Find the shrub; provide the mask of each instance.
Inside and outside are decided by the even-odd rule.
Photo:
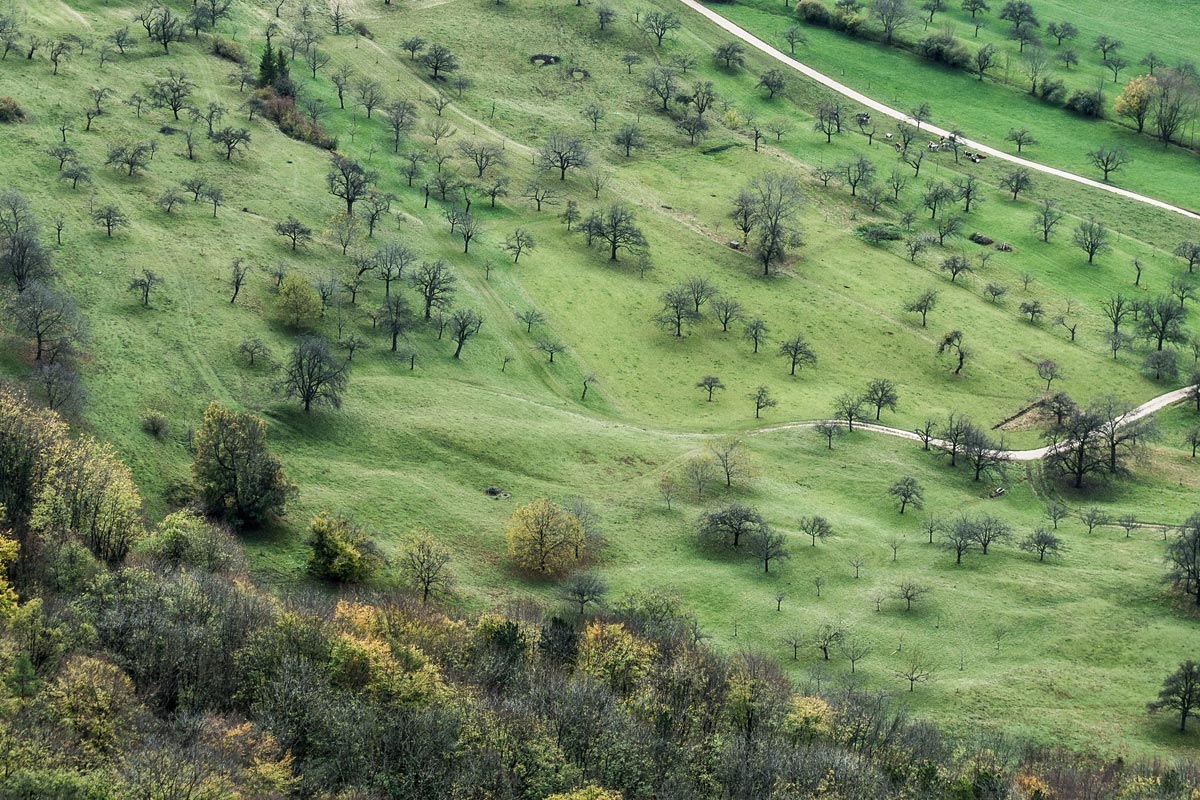
[[[383,560],[374,544],[367,536],[364,530],[344,517],[322,512],[310,522],[310,545],[312,549],[308,565],[309,571],[318,577],[344,583],[361,581],[369,578],[382,566]]]
[[[137,550],[161,565],[172,570],[184,567],[215,573],[228,571],[239,564],[240,552],[233,538],[227,531],[208,523],[205,519],[190,511],[180,511],[166,517],[152,533],[138,545]]]
[[[9,97],[0,97],[0,123],[17,123],[25,121],[25,114],[23,110],[13,98]]]
[[[247,62],[246,58],[239,45],[216,35],[212,40],[210,48],[213,55],[240,65],[245,66]]]
[[[294,98],[281,95],[276,89],[260,89],[256,94],[262,106],[262,113],[276,125],[282,133],[291,138],[329,150],[336,149],[337,140],[329,135],[319,124],[314,123],[296,110]]]
[[[864,17],[852,11],[838,9],[834,13],[830,21],[830,26],[834,29],[853,37],[859,36],[862,30],[865,21]]]
[[[929,60],[955,68],[963,68],[970,62],[970,55],[962,44],[949,32],[941,32],[923,38],[918,44],[916,49],[919,55]]]
[[[151,411],[146,413],[142,420],[142,427],[145,432],[159,439],[164,438],[169,434],[169,421],[166,416],[159,412],[155,411]]]
[[[796,5],[795,12],[796,16],[809,24],[828,27],[832,21],[832,15],[828,8],[817,0],[802,0]]]
[[[993,239],[979,232],[974,232],[968,237],[971,242],[982,245],[990,245],[994,243]]]
[[[356,21],[351,24],[352,31],[353,30],[359,35],[370,40],[375,38],[364,22]]]
[[[903,239],[903,231],[893,223],[869,223],[859,226],[856,230],[856,235],[865,242],[869,244],[879,244],[885,241],[897,241]]]
[[[1061,102],[1066,94],[1066,88],[1062,80],[1058,79],[1046,79],[1040,85],[1037,93],[1040,98],[1048,102],[1055,103]]]
[[[1102,94],[1098,91],[1075,90],[1067,101],[1065,105],[1068,110],[1089,118],[1102,118],[1104,111]]]

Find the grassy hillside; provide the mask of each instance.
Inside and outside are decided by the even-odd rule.
[[[1014,154],[1017,146],[1005,139],[1011,128],[1028,128],[1038,141],[1021,154],[1038,161],[1096,179],[1102,177],[1086,154],[1101,146],[1121,146],[1128,151],[1132,163],[1110,178],[1117,185],[1194,210],[1200,177],[1192,127],[1185,134],[1193,149],[1163,145],[1148,135],[1140,135],[1113,111],[1113,104],[1127,81],[1148,72],[1139,62],[1151,50],[1170,66],[1193,60],[1183,39],[1171,32],[1175,24],[1196,25],[1196,11],[1176,3],[1140,3],[1118,7],[1100,3],[1034,3],[1052,65],[1049,76],[1062,81],[1069,91],[1102,89],[1106,119],[1087,119],[1031,96],[1016,42],[1009,41],[1010,23],[996,18],[1003,4],[980,16],[986,22],[976,38],[969,13],[950,2],[926,30],[922,19],[900,30],[897,41],[904,47],[891,47],[797,21],[790,6],[770,0],[748,0],[742,3],[713,5],[714,10],[788,53],[784,31],[798,25],[809,41],[796,49],[796,58],[879,101],[907,111],[929,102],[937,126],[960,130],[973,139]],[[911,52],[919,39],[946,27],[972,52],[989,43],[1001,51],[997,63],[982,83],[969,73],[930,63]],[[1115,82],[1092,43],[1101,33],[1125,42],[1119,53],[1129,64]],[[1077,38],[1059,45],[1043,32],[1047,23],[1070,21],[1080,30]],[[1057,56],[1067,48],[1078,52],[1079,65],[1065,69]]]
[[[907,696],[916,712],[957,731],[982,726],[1105,752],[1183,753],[1196,744],[1143,712],[1165,674],[1194,650],[1196,620],[1177,608],[1161,580],[1162,537],[1107,528],[1088,537],[1076,519],[1061,523],[1065,557],[1043,564],[1009,544],[955,568],[953,555],[923,542],[921,513],[897,514],[885,491],[901,475],[914,474],[926,489],[926,511],[943,516],[986,510],[1006,517],[1020,537],[1044,522],[1047,480],[1012,467],[1003,499],[986,500],[991,487],[909,443],[854,433],[830,450],[811,430],[754,434],[763,425],[828,416],[835,397],[882,376],[896,381],[902,401],[883,421],[903,428],[959,411],[989,429],[1042,397],[1035,363],[1052,357],[1065,375],[1055,386],[1084,403],[1111,394],[1135,404],[1180,384],[1153,382],[1140,371],[1141,349],[1110,357],[1099,303],[1115,291],[1152,298],[1184,271],[1169,251],[1193,232],[1180,218],[1047,178],[1016,203],[997,189],[1002,164],[956,165],[948,153],[927,160],[917,181],[889,147],[847,134],[826,145],[806,114],[820,93],[795,80],[787,97],[769,101],[754,89],[765,59],[731,73],[713,66],[712,51],[726,39],[691,15],[661,49],[635,29],[633,3],[612,3],[619,19],[601,34],[593,8],[530,0],[501,5],[470,0],[384,5],[345,3],[374,38],[328,33],[318,47],[333,58],[315,79],[293,64],[302,95],[324,100],[324,123],[342,151],[380,174],[380,186],[398,197],[371,240],[358,242],[351,254],[395,241],[449,262],[459,282],[456,305],[479,310],[485,323],[458,360],[433,326],[421,326],[406,344],[417,360],[397,358],[364,314],[384,297],[381,282],[369,280],[345,326],[371,344],[354,356],[344,408],[305,415],[274,391],[279,377],[238,357],[238,343],[259,336],[282,358],[296,334],[281,322],[271,269],[281,261],[313,281],[350,275],[353,263],[322,233],[310,248],[293,253],[272,225],[292,214],[320,233],[343,204],[325,191],[329,155],[237,110],[249,96],[225,78],[235,65],[209,54],[208,35],[160,54],[149,42],[98,68],[93,47],[52,73],[47,61],[10,55],[0,66],[0,95],[17,98],[30,118],[0,135],[3,184],[26,194],[46,227],[58,212],[67,223],[54,262],[90,323],[82,370],[90,395],[81,425],[114,444],[134,469],[154,517],[188,488],[190,434],[210,399],[265,415],[274,445],[302,493],[286,524],[247,539],[255,573],[279,587],[306,581],[305,523],[319,509],[350,512],[395,556],[411,529],[427,527],[453,551],[461,604],[477,608],[528,596],[552,602],[555,588],[515,573],[504,553],[503,526],[516,505],[538,496],[584,498],[599,511],[608,543],[600,569],[616,592],[652,587],[676,590],[722,646],[760,648],[783,659],[798,680],[824,668],[831,680],[850,680],[844,658],[825,665],[812,645],[793,664],[782,634],[837,618],[875,643],[852,679],[896,692],[903,655],[917,648],[937,664],[936,680]],[[476,192],[471,208],[484,227],[468,255],[448,234],[442,203],[407,185],[388,131],[349,100],[341,111],[328,76],[341,64],[379,81],[386,96],[418,102],[421,120],[399,148],[432,153],[429,97],[448,92],[443,119],[458,131],[442,148],[473,138],[503,146],[511,193],[493,209]],[[855,236],[856,226],[916,210],[915,229],[931,225],[919,199],[925,183],[970,174],[985,182],[986,200],[964,227],[1013,246],[952,285],[937,266],[954,252],[976,259],[983,248],[958,238],[909,262],[899,241],[873,248]],[[1173,524],[1192,512],[1200,477],[1181,440],[1196,416],[1180,408],[1163,417],[1164,434],[1128,483],[1060,501]],[[804,186],[803,248],[771,279],[746,253],[731,249],[730,199],[751,177],[771,170],[797,176]],[[179,124],[159,108],[137,117],[122,101],[170,68],[185,71],[197,85],[195,104],[219,103],[253,135],[249,150],[227,162],[207,141],[187,160]],[[705,506],[728,497],[752,503],[788,538],[793,557],[764,576],[753,562],[712,558],[694,545],[694,522]],[[736,328],[725,334],[710,317],[676,339],[652,322],[665,288],[701,274],[769,324],[771,342],[754,356]],[[712,80],[720,96],[710,137],[694,148],[644,96],[642,81],[653,66],[682,54],[697,58],[685,81]],[[650,245],[653,269],[641,278],[633,257],[612,264],[557,219],[568,198],[586,212],[603,203],[631,202]],[[656,487],[719,434],[742,434],[755,473],[728,492],[687,493],[668,512]],[[560,128],[585,139],[596,171],[611,178],[597,201],[581,170],[554,184],[560,202],[538,213],[521,195],[546,134]],[[73,0],[29,9],[27,26],[46,36],[137,27],[133,3]],[[900,200],[875,212],[834,182],[825,190],[811,171],[860,154],[873,160],[882,178],[897,166],[911,175]],[[87,107],[92,85],[114,90],[89,132],[79,116],[66,138],[93,171],[94,184],[72,191],[45,150],[58,138],[57,117]],[[472,83],[460,97],[409,60],[399,42],[415,34],[453,49]],[[218,30],[256,63],[274,4],[242,2]],[[169,216],[154,204],[163,191],[197,174],[224,190],[223,208],[188,202]],[[108,144],[152,138],[159,149],[147,172],[132,179],[102,166]],[[1073,226],[1091,214],[1112,226],[1115,248],[1090,265],[1070,241]],[[733,120],[751,113],[787,120],[791,132],[756,153]],[[870,593],[912,577],[931,593],[908,614],[893,598],[877,613]],[[809,338],[819,363],[790,378],[777,341],[799,332]],[[1037,198],[1057,197],[1068,215],[1047,245],[1030,231]],[[973,354],[959,377],[935,351],[942,332],[962,329]],[[797,530],[798,517],[815,512],[829,517],[836,536],[814,548]],[[627,160],[610,142],[620,125],[640,123],[650,144]],[[146,267],[164,276],[147,309],[127,289],[130,273]],[[125,209],[132,224],[107,238],[88,210],[112,202]],[[941,293],[927,329],[901,306],[926,287]],[[514,264],[501,245],[518,225],[533,233],[538,247]],[[236,304],[229,303],[228,266],[236,256],[256,266]],[[2,369],[18,377],[30,366],[27,344],[9,334]],[[765,384],[780,403],[757,421],[747,394]],[[588,70],[586,81],[529,61],[538,52]],[[167,415],[172,434],[159,441],[141,430],[150,410]],[[1003,432],[1012,445],[1036,446],[1038,431],[1022,422]],[[715,374],[729,387],[708,404],[695,382]],[[552,364],[533,345],[547,335],[569,346]],[[1022,319],[1018,305],[1037,298],[1047,310],[1040,325]],[[1052,321],[1071,300],[1077,341]],[[546,316],[530,335],[515,315],[530,308]],[[581,114],[589,102],[606,108],[596,133]],[[1010,290],[1001,304],[982,296],[987,282]],[[319,331],[336,340],[336,311],[329,311]],[[644,58],[629,74],[619,58],[629,51]],[[474,179],[461,155],[445,167]],[[284,7],[283,29],[296,29],[295,9]],[[488,485],[512,493],[506,501],[485,496]],[[1139,288],[1133,286],[1135,257],[1145,265]],[[599,379],[581,401],[583,376]],[[859,579],[848,563],[866,561]]]

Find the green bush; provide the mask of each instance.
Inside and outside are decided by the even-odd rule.
[[[970,60],[970,55],[966,49],[954,36],[947,32],[941,32],[923,38],[917,45],[916,52],[925,59],[959,69],[966,67]]]
[[[375,545],[361,528],[342,516],[333,517],[326,512],[322,512],[310,522],[310,544],[312,551],[308,565],[309,571],[317,577],[343,583],[359,582],[368,579],[382,566],[383,560]]]
[[[1076,90],[1071,95],[1065,105],[1068,110],[1089,118],[1101,118],[1104,114],[1102,94],[1098,91]]]
[[[856,230],[856,234],[860,239],[869,244],[880,244],[886,241],[897,241],[904,238],[903,231],[896,225],[892,223],[870,223],[859,226]]]
[[[816,0],[802,0],[796,5],[795,15],[805,22],[814,25],[829,27],[832,21],[832,14],[826,6]]]

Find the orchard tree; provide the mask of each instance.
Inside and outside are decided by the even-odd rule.
[[[761,75],[755,88],[761,88],[767,91],[769,100],[773,100],[777,94],[784,92],[786,88],[786,81],[784,73],[780,70],[776,69],[771,69]]]
[[[743,310],[739,302],[726,296],[717,294],[710,302],[711,310],[717,320],[722,326],[722,332],[728,332],[730,324],[743,317]]]
[[[788,339],[781,341],[778,354],[788,359],[790,364],[790,375],[794,376],[798,367],[811,366],[816,364],[817,356],[802,334],[798,334]]]
[[[1185,594],[1194,597],[1196,605],[1200,607],[1200,513],[1194,513],[1180,526],[1173,541],[1168,545],[1167,558],[1169,569],[1168,577],[1173,581],[1176,587],[1183,590]]]
[[[685,324],[698,322],[702,316],[696,310],[694,301],[690,292],[685,287],[677,286],[669,289],[661,295],[662,308],[655,317],[655,322],[672,332],[675,337],[682,337]]]
[[[564,180],[568,169],[586,167],[590,160],[590,155],[582,140],[577,137],[571,136],[561,131],[553,131],[548,137],[539,154],[540,163],[547,169],[556,169],[560,171],[560,180]]]
[[[418,293],[423,303],[423,318],[427,321],[431,320],[433,309],[446,310],[453,304],[453,297],[456,290],[457,279],[450,271],[445,262],[439,259],[433,262],[423,262],[410,277],[410,284]]]
[[[869,383],[863,395],[863,399],[865,403],[875,407],[876,413],[876,422],[880,419],[882,409],[887,408],[892,411],[896,410],[899,399],[894,382],[888,379],[875,379]]]
[[[1065,547],[1057,535],[1040,527],[1020,541],[1019,548],[1023,551],[1037,554],[1039,563],[1043,561],[1046,555],[1059,556]]]
[[[614,204],[604,209],[593,211],[580,226],[589,242],[598,241],[606,245],[609,251],[609,260],[617,261],[621,250],[641,251],[647,247],[647,242],[641,230],[637,227],[634,213],[630,207],[623,204]]]
[[[1188,720],[1192,713],[1200,710],[1200,665],[1189,660],[1181,664],[1178,669],[1165,680],[1157,699],[1147,706],[1151,712],[1165,710],[1173,712],[1178,715],[1180,733],[1186,732]]]
[[[816,546],[818,538],[822,541],[832,535],[833,531],[832,527],[828,520],[822,516],[818,515],[801,517],[798,523],[799,530],[805,535],[809,536],[811,541],[811,546]]]
[[[665,12],[654,10],[642,14],[640,24],[643,30],[655,37],[657,45],[661,47],[663,39],[669,34],[682,28],[678,15],[673,12]]]
[[[832,444],[833,439],[842,434],[842,427],[838,422],[827,420],[818,422],[813,426],[815,431],[826,439],[827,443],[827,450],[833,450]]]
[[[960,374],[971,351],[964,344],[964,336],[961,330],[953,330],[944,335],[938,346],[938,355],[949,353],[956,357],[956,366],[953,374]]]
[[[737,502],[725,504],[702,514],[697,525],[698,538],[704,546],[716,548],[738,548],[749,535],[764,524],[761,516],[755,508]]]
[[[1017,167],[1004,175],[1000,182],[1000,187],[1012,193],[1012,198],[1015,202],[1021,192],[1027,192],[1033,189],[1035,184],[1032,175],[1028,169],[1023,167]]]
[[[1158,351],[1162,351],[1166,343],[1184,343],[1187,339],[1183,324],[1187,317],[1187,309],[1172,296],[1165,294],[1139,304],[1137,318],[1138,332],[1142,337],[1154,342]]]
[[[923,491],[914,477],[910,476],[905,476],[890,487],[888,493],[894,497],[899,504],[899,513],[904,514],[906,508],[910,506],[919,511],[923,506]]]
[[[1066,216],[1055,200],[1046,197],[1040,204],[1033,221],[1034,230],[1042,236],[1044,242],[1048,242],[1054,227]]]
[[[450,319],[450,325],[451,337],[456,344],[456,348],[453,355],[455,359],[459,358],[466,341],[477,334],[480,330],[484,319],[475,310],[459,308],[453,312]]]
[[[976,523],[964,515],[942,528],[942,536],[943,546],[954,553],[956,557],[956,565],[961,565],[963,555],[969,551],[976,543],[976,537],[975,533]]]
[[[1109,242],[1109,233],[1107,228],[1093,217],[1089,217],[1088,219],[1079,223],[1074,232],[1073,239],[1074,244],[1088,255],[1088,264],[1093,263],[1096,255],[1111,249]]]
[[[743,338],[753,343],[753,352],[757,355],[760,344],[764,341],[769,329],[763,320],[756,318],[749,321],[744,328],[743,333]]]
[[[834,405],[838,418],[847,421],[848,432],[853,432],[854,422],[863,420],[867,414],[864,408],[864,399],[859,395],[844,393],[835,399]]]
[[[34,341],[34,366],[55,363],[60,355],[69,351],[82,329],[82,323],[74,302],[67,294],[57,291],[38,282],[29,282],[22,291],[9,301],[6,313],[16,331]]]
[[[754,199],[754,229],[756,233],[754,245],[755,255],[762,266],[764,276],[770,276],[772,266],[785,259],[788,247],[799,245],[800,239],[795,220],[799,213],[802,197],[798,184],[794,178],[788,175],[767,173],[754,178],[746,189]]]
[[[1035,139],[1027,128],[1010,128],[1005,140],[1015,143],[1018,149],[1018,153],[1022,152],[1024,146],[1036,144],[1037,140]]]
[[[906,580],[901,582],[897,588],[896,594],[896,598],[905,602],[905,611],[911,611],[912,604],[918,600],[930,591],[927,587],[910,580]]]
[[[384,302],[376,314],[376,324],[384,330],[391,338],[391,352],[397,352],[399,338],[406,335],[415,326],[415,319],[407,300],[399,293],[386,297]]]
[[[755,418],[759,419],[762,410],[773,407],[777,405],[777,401],[770,396],[769,389],[765,386],[759,386],[756,390],[749,395],[755,407]]]
[[[1196,266],[1200,264],[1200,242],[1194,241],[1186,240],[1181,242],[1174,248],[1173,253],[1176,256],[1183,259],[1187,262],[1189,274],[1193,273]]]
[[[132,292],[137,292],[140,296],[140,301],[143,308],[148,308],[150,296],[152,290],[163,283],[163,279],[150,269],[143,269],[140,273],[136,275],[131,279],[128,290]]]
[[[111,238],[113,234],[114,230],[129,225],[129,218],[117,206],[111,205],[106,205],[96,208],[92,213],[92,217],[95,222],[105,228],[107,237]]]
[[[327,405],[333,408],[341,408],[341,396],[344,392],[348,381],[346,366],[334,358],[326,340],[318,337],[305,336],[300,338],[287,360],[282,388],[286,397],[298,399],[303,406],[305,413],[309,413],[314,405]]]
[[[404,550],[400,563],[400,569],[409,585],[421,594],[422,603],[427,603],[432,596],[449,592],[454,582],[449,567],[451,556],[450,552],[442,546],[425,530],[420,529],[415,532]]]
[[[1131,160],[1126,150],[1118,146],[1104,146],[1087,152],[1087,157],[1094,166],[1103,173],[1103,180],[1107,183],[1110,175],[1126,166]]]
[[[430,71],[434,82],[443,78],[442,73],[448,73],[456,71],[459,67],[458,59],[453,52],[445,46],[440,44],[433,44],[419,57],[419,62]]]
[[[166,77],[158,79],[147,88],[147,95],[152,105],[159,108],[166,108],[171,111],[175,120],[179,121],[179,112],[186,107],[189,99],[196,88],[196,84],[188,79],[187,73],[168,68],[168,73]]]
[[[355,202],[366,195],[378,178],[377,173],[365,170],[357,162],[339,154],[333,156],[331,169],[326,176],[329,193],[344,200],[346,204],[346,215],[352,216]]]
[[[789,557],[784,534],[773,531],[767,524],[763,523],[750,532],[747,541],[747,551],[763,564],[764,573],[769,573],[769,566],[772,561],[785,559]]]
[[[695,386],[707,392],[707,401],[712,402],[714,392],[726,388],[725,386],[717,376],[705,375]]]
[[[927,314],[935,307],[938,295],[936,291],[932,290],[928,290],[905,304],[904,309],[906,312],[917,313],[921,314],[922,328],[926,327]]]
[[[908,0],[873,0],[870,7],[870,14],[883,28],[885,43],[891,46],[898,31],[913,22],[914,14]]]
[[[507,237],[503,248],[514,256],[514,264],[518,262],[521,255],[526,252],[533,250],[536,246],[536,241],[530,232],[526,229],[522,227],[518,227],[511,236]]]
[[[641,148],[646,146],[646,140],[639,126],[631,124],[624,124],[614,136],[613,140],[615,145],[623,150],[625,156],[630,158],[632,150]]]

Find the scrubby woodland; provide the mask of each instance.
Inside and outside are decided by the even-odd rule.
[[[1200,699],[1200,329],[1194,322],[1200,230],[1189,217],[970,150],[963,137],[1186,207],[1200,190],[1195,134],[1200,88],[1184,34],[1195,13],[1141,0],[1103,20],[1038,3],[750,1],[713,8],[781,49],[910,114],[901,122],[856,106],[675,3],[442,0],[58,0],[0,7],[0,797],[22,798],[1027,798],[1196,798]]]

